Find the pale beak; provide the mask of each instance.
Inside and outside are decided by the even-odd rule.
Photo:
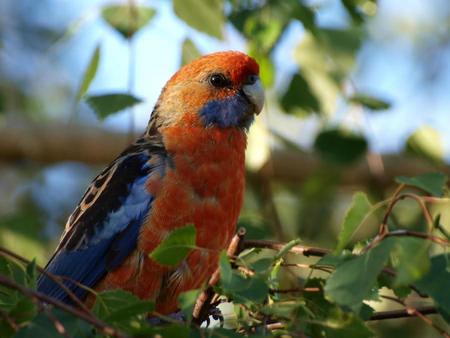
[[[254,104],[255,108],[255,114],[258,115],[261,111],[263,107],[265,98],[264,90],[263,88],[259,77],[255,75],[253,75],[250,82],[242,87],[243,90],[248,99]]]

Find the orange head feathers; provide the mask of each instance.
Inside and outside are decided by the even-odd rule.
[[[184,66],[168,81],[161,94],[152,117],[154,121],[150,125],[164,126],[186,124],[186,120],[190,124],[198,124],[206,127],[235,128],[247,129],[253,120],[255,115],[261,111],[264,100],[264,93],[259,78],[259,67],[255,60],[244,53],[233,51],[211,53]]]

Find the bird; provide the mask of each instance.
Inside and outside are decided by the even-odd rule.
[[[234,233],[243,202],[245,186],[245,153],[248,131],[256,116],[261,112],[264,102],[264,93],[259,74],[259,64],[251,57],[239,51],[221,51],[203,56],[180,68],[164,86],[155,105],[144,133],[131,144],[91,182],[78,205],[68,219],[58,245],[45,268],[46,274],[40,274],[36,290],[63,302],[73,305],[73,298],[47,275],[63,276],[64,287],[91,307],[96,297],[87,290],[92,289],[97,292],[120,289],[130,292],[141,299],[154,301],[157,313],[169,314],[178,310],[177,298],[182,292],[202,287],[217,267],[220,252],[227,247]],[[152,259],[150,253],[175,230],[192,223],[196,231],[195,248],[176,266],[165,266]]]

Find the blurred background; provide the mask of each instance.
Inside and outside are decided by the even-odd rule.
[[[66,220],[91,180],[110,161],[146,126],[156,99],[168,78],[183,64],[202,54],[229,49],[245,51],[258,60],[267,94],[265,109],[250,132],[247,157],[248,177],[246,200],[240,223],[248,229],[249,237],[285,240],[300,237],[306,244],[333,248],[346,210],[355,191],[364,190],[374,203],[386,199],[395,190],[395,176],[411,176],[437,170],[449,173],[450,149],[450,2],[446,0],[303,0],[202,0],[101,1],[85,0],[1,0],[0,5],[0,244],[44,265],[56,244]],[[432,337],[434,333],[414,319],[372,324],[381,336]],[[396,221],[403,227],[421,228],[420,212],[412,203],[404,202],[395,212]],[[124,110],[117,112],[101,99],[104,94],[128,94],[132,101],[123,103]],[[441,223],[450,231],[450,203],[443,202],[433,206],[433,215],[441,214]],[[378,223],[375,219],[368,221],[360,231],[360,239],[375,234]]]

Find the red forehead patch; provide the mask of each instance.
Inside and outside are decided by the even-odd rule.
[[[249,56],[241,52],[235,51],[226,51],[224,52],[218,52],[206,55],[198,59],[183,67],[180,71],[175,74],[171,81],[181,80],[184,78],[191,78],[197,74],[207,72],[215,69],[224,71],[230,74],[232,82],[236,84],[242,84],[249,75],[259,75],[259,66],[255,60]]]

